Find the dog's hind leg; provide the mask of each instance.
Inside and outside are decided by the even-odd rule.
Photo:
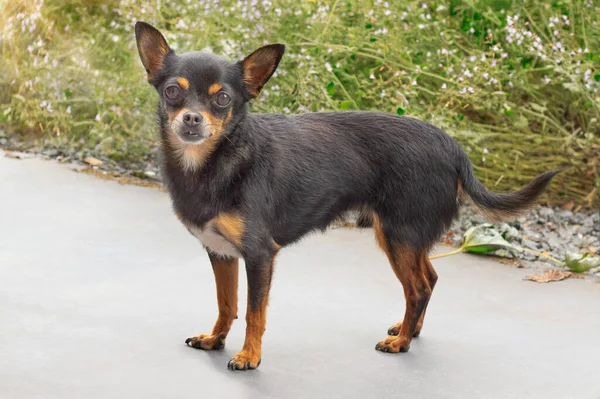
[[[419,264],[424,277],[429,285],[430,290],[433,291],[438,278],[437,274],[434,269],[429,259],[427,252],[423,252],[420,259]],[[429,301],[425,305],[425,306],[421,315],[417,323],[417,325],[413,334],[413,337],[417,337],[420,335],[423,325],[425,315]],[[388,334],[392,336],[398,335],[400,331],[402,326],[402,322],[398,322],[392,326],[388,329]]]
[[[399,244],[394,242],[394,238],[385,231],[393,231],[393,229],[386,229],[379,216],[375,214],[374,221],[374,228],[378,244],[383,249],[387,256],[394,272],[402,284],[404,291],[406,303],[405,315],[397,336],[390,336],[376,345],[376,349],[386,352],[406,352],[410,347],[410,343],[415,333],[418,323],[431,295],[432,289],[422,268],[423,260],[428,251],[416,250],[408,244]]]
[[[201,334],[195,337],[188,338],[185,343],[195,348],[207,350],[220,349],[224,347],[226,337],[234,321],[237,317],[238,303],[238,258],[220,257],[209,252],[209,256],[212,266],[215,278],[219,314],[211,334]]]

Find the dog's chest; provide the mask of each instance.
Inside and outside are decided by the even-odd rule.
[[[186,226],[191,233],[207,248],[212,252],[216,254],[238,258],[242,256],[241,255],[234,245],[217,232],[212,221],[210,221],[201,228],[196,226]]]

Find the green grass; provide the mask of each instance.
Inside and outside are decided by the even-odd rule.
[[[10,133],[38,137],[45,145],[82,150],[105,155],[125,164],[148,159],[157,145],[154,111],[157,96],[145,80],[133,38],[133,25],[138,18],[161,28],[174,50],[208,49],[237,60],[266,42],[282,42],[289,48],[277,72],[253,106],[254,112],[298,112],[358,109],[377,110],[411,116],[428,121],[446,130],[465,146],[483,183],[499,191],[513,189],[544,170],[568,165],[572,166],[553,184],[550,199],[553,203],[572,201],[585,206],[599,206],[600,172],[600,8],[591,0],[551,1],[473,0],[440,2],[342,0],[326,2],[287,0],[257,1],[220,0],[82,1],[46,0],[0,1],[0,52],[0,122],[6,125]]]

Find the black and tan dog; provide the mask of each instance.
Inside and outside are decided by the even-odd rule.
[[[246,336],[243,348],[229,363],[229,369],[254,369],[261,362],[261,344],[266,322],[266,311],[276,255],[281,248],[295,242],[311,231],[325,229],[335,219],[349,210],[366,209],[371,213],[377,242],[384,251],[404,289],[406,304],[404,320],[388,329],[389,336],[375,346],[385,352],[406,352],[413,337],[420,333],[426,308],[438,276],[428,259],[428,252],[457,213],[459,193],[467,194],[480,209],[497,218],[512,216],[530,206],[543,191],[557,171],[543,173],[519,191],[507,194],[495,194],[487,190],[474,176],[468,157],[456,141],[434,126],[414,119],[375,112],[312,113],[292,116],[248,113],[248,102],[257,96],[278,65],[284,53],[282,44],[267,45],[257,50],[241,61],[233,63],[211,53],[195,52],[176,55],[158,30],[140,21],[135,28],[138,50],[149,81],[159,93],[162,169],[176,215],[207,250],[216,280],[219,315],[212,332],[190,338],[185,342],[192,347],[209,350],[222,348],[231,326],[237,316],[238,258],[244,258],[247,273],[248,293]]]

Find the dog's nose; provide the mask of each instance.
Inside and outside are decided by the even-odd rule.
[[[202,120],[202,116],[198,113],[194,112],[186,112],[183,116],[183,120],[186,126],[190,127],[194,127],[198,125],[199,125]]]

